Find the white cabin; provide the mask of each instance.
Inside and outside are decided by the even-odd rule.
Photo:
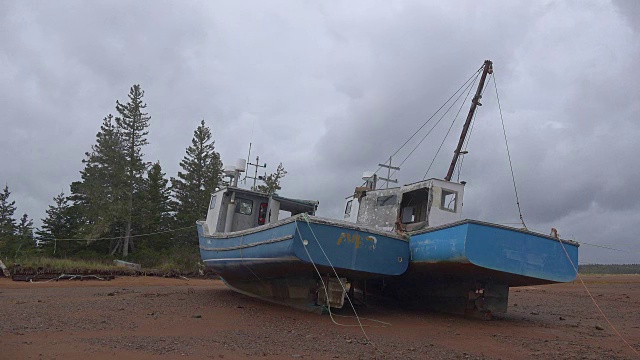
[[[303,200],[286,198],[276,195],[269,195],[256,191],[230,186],[212,194],[204,226],[205,234],[226,233],[244,230],[267,224],[277,222],[281,216],[287,213],[292,216],[302,213],[314,215],[318,207],[319,201]]]
[[[430,179],[415,183],[387,189],[375,189],[375,182],[367,182],[367,186],[356,188],[354,195],[346,199],[344,220],[355,223],[373,227],[387,231],[413,231],[428,227],[432,227],[454,222],[461,220],[461,213],[463,200],[464,184],[435,179]]]

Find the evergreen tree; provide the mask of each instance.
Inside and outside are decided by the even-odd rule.
[[[265,184],[263,185],[258,185],[256,190],[270,195],[274,194],[281,189],[280,180],[286,176],[287,172],[284,168],[282,163],[280,163],[275,173],[270,174],[263,180]]]
[[[13,216],[16,210],[15,201],[9,201],[10,192],[6,184],[0,196],[0,253],[4,256],[12,256],[16,257],[19,253],[33,250],[35,243],[33,237],[33,221],[29,219],[27,214],[24,214],[17,223]]]
[[[149,125],[150,116],[143,112],[147,105],[143,102],[144,92],[139,85],[133,85],[130,89],[129,96],[129,100],[125,105],[116,100],[116,109],[120,115],[116,120],[118,126],[122,132],[122,138],[124,145],[124,149],[125,165],[127,174],[128,196],[128,203],[126,211],[127,216],[126,229],[123,247],[123,256],[126,257],[129,252],[129,248],[133,246],[133,242],[130,238],[132,226],[132,218],[134,210],[133,200],[135,191],[140,189],[142,185],[144,172],[147,166],[143,161],[142,147],[148,144],[146,137],[148,134],[147,128]]]
[[[19,223],[16,227],[16,235],[26,237],[33,238],[33,220],[29,219],[27,214],[25,212],[21,218]]]
[[[36,231],[40,245],[44,250],[48,254],[54,255],[59,254],[65,257],[70,250],[77,245],[68,241],[58,243],[53,239],[65,239],[74,238],[75,222],[69,200],[62,191],[60,194],[53,198],[55,205],[50,205],[46,211],[47,217],[41,220],[43,223],[42,228]]]
[[[29,219],[26,213],[20,218],[20,220],[16,227],[16,243],[17,241],[16,257],[20,252],[25,253],[34,252],[36,243],[33,234],[33,220]]]
[[[10,192],[7,184],[0,194],[0,253],[4,256],[9,255],[12,246],[15,239],[14,235],[16,230],[16,221],[13,216],[16,210],[15,201],[9,201]]]
[[[149,169],[144,184],[144,188],[141,193],[143,198],[141,216],[141,232],[146,234],[151,233],[155,233],[170,230],[172,223],[172,205],[168,180],[166,179],[159,162],[155,162]],[[169,247],[170,234],[166,233],[147,238],[140,241],[141,246],[156,250]]]
[[[84,161],[85,167],[81,172],[81,180],[71,184],[71,194],[70,199],[74,202],[68,212],[75,218],[74,223],[78,224],[79,237],[90,238],[124,236],[124,229],[126,229],[128,193],[126,166],[124,151],[123,137],[119,130],[116,126],[112,114],[104,118],[100,130],[96,136],[96,144],[91,147],[92,152],[87,152]],[[96,249],[114,252],[117,248],[119,242],[113,242],[108,249]],[[101,247],[97,243],[95,247]]]
[[[16,227],[16,222],[13,217],[16,209],[15,205],[15,201],[9,201],[10,194],[11,194],[8,188],[6,184],[0,196],[0,240],[3,238],[14,234]]]
[[[205,124],[203,119],[194,132],[191,146],[187,147],[186,154],[180,164],[183,171],[179,171],[176,178],[171,178],[173,195],[176,201],[176,218],[178,226],[183,227],[194,225],[197,220],[202,219],[206,213],[211,195],[215,190],[221,179],[222,164],[219,153],[215,151],[214,143],[210,129]],[[185,240],[198,238],[189,236]]]

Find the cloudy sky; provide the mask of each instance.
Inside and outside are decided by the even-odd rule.
[[[639,160],[640,140],[640,2],[634,1],[308,1],[130,1],[0,1],[0,184],[8,184],[20,213],[28,213],[38,225],[53,197],[78,178],[84,152],[89,151],[104,115],[115,112],[115,100],[125,101],[130,85],[141,83],[152,120],[145,160],[159,161],[169,176],[173,176],[201,118],[212,128],[217,149],[227,164],[247,155],[249,141],[270,172],[282,161],[289,173],[283,182],[283,195],[320,200],[320,216],[341,217],[344,199],[359,184],[362,171],[373,170],[392,153],[487,59],[493,61],[524,219],[529,227],[546,233],[554,226],[563,237],[627,250],[623,252],[581,246],[581,263],[606,262],[640,263],[640,242],[637,234],[640,221]],[[519,221],[492,81],[477,117],[460,180],[467,181],[463,216],[505,224]],[[453,117],[448,117],[403,166],[398,176],[403,184],[422,179]],[[462,124],[457,120],[428,176],[444,178]]]

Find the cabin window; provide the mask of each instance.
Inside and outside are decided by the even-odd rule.
[[[377,197],[377,206],[382,206],[395,205],[396,201],[396,195],[390,195],[386,196],[381,196]]]
[[[440,208],[443,210],[451,211],[452,212],[456,212],[457,208],[457,192],[445,189],[442,189],[441,200],[441,204]]]
[[[429,203],[429,188],[421,188],[402,194],[401,206],[401,221],[405,224],[423,222],[427,220],[427,216]]]
[[[235,212],[240,214],[247,215],[251,215],[252,213],[253,205],[253,201],[251,200],[240,198],[236,199],[237,203]]]
[[[215,209],[216,204],[216,200],[217,196],[215,195],[214,195],[211,197],[209,209]]]
[[[352,207],[352,204],[353,200],[349,200],[346,205],[345,211],[345,215],[350,215]]]
[[[406,224],[415,222],[414,207],[404,207],[402,210],[402,223]]]

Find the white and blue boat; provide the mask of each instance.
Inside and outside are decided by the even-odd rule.
[[[267,300],[293,306],[313,309],[316,304],[328,304],[337,308],[342,307],[346,292],[360,282],[403,274],[407,270],[409,257],[408,240],[400,235],[374,229],[367,229],[348,222],[318,218],[314,215],[318,205],[317,201],[292,199],[240,188],[236,186],[230,186],[212,195],[206,220],[197,223],[201,256],[206,266],[216,272],[230,288],[242,293]],[[290,216],[280,220],[282,214]]]
[[[410,263],[407,272],[387,280],[385,288],[400,300],[404,300],[453,312],[488,314],[495,312],[506,312],[510,287],[568,282],[575,279],[578,260],[578,242],[560,239],[554,228],[551,236],[530,231],[525,227],[517,228],[473,220],[463,220],[461,216],[465,183],[451,181],[460,154],[467,153],[462,150],[470,124],[480,100],[486,77],[493,72],[492,62],[487,60],[479,71],[483,71],[447,175],[444,179],[430,179],[398,187],[378,189],[377,184],[380,179],[391,183],[390,174],[385,178],[378,178],[376,174],[370,172],[363,174],[364,186],[356,188],[353,196],[347,198],[344,219],[367,228],[373,228],[409,237]],[[381,168],[400,170],[392,165],[380,164]]]
[[[375,182],[368,182],[370,187],[358,187],[353,197],[347,200],[345,219],[367,228],[374,228],[409,237],[410,260],[408,269],[404,274],[386,280],[387,292],[392,292],[401,300],[455,312],[467,312],[471,310],[481,310],[485,312],[506,312],[509,287],[537,285],[574,281],[576,274],[574,267],[578,264],[578,243],[531,231],[502,225],[461,218],[464,184],[438,179],[429,180],[387,189],[375,189]]]

